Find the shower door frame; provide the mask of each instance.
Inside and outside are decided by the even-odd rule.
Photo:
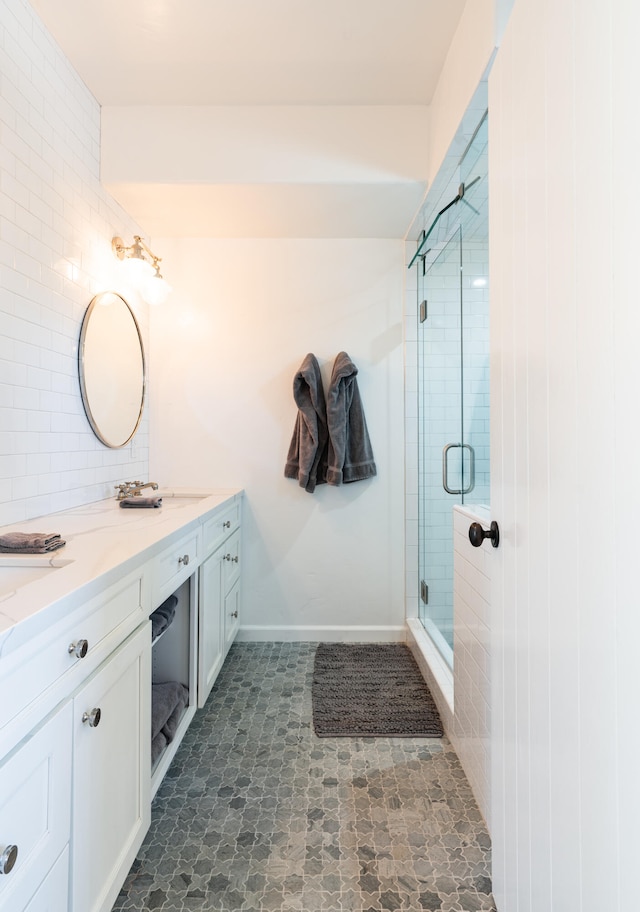
[[[487,214],[487,118],[485,114],[469,143],[459,166],[460,183],[458,193],[437,215],[428,232],[424,233],[414,260],[418,270],[418,571],[419,619],[448,665],[453,666],[454,638],[453,594],[453,506],[471,502],[489,504],[488,248]],[[460,391],[454,399],[450,380],[456,370]],[[444,263],[443,275],[434,283],[434,275]],[[438,358],[442,364],[443,376],[437,376]],[[452,330],[459,332],[455,347],[452,341]],[[441,402],[435,393],[442,391]]]

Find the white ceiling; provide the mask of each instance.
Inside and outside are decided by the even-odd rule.
[[[429,105],[466,0],[187,0],[31,0],[32,5],[102,107],[159,106],[400,106]],[[199,201],[193,183],[200,183],[185,161],[179,178],[162,175],[150,184],[123,173],[107,187],[147,234],[239,236],[238,216],[226,225],[214,203],[226,201],[225,212],[242,212],[243,236],[338,236],[399,237],[406,230],[424,193],[427,161],[421,178],[413,181],[412,193],[406,185],[373,187],[368,197],[362,179],[340,184],[327,182],[323,202],[321,184],[307,188],[307,203],[300,187],[298,197],[287,182],[264,187],[250,173],[237,178],[237,201],[227,179],[211,174]],[[251,184],[255,185],[253,212]],[[395,141],[408,142],[406,134]],[[108,140],[103,124],[103,144]],[[116,138],[126,144],[126,135]]]
[[[103,105],[322,104],[429,104],[465,0],[230,0],[38,0],[30,1],[98,101]]]

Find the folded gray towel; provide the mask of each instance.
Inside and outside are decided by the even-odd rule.
[[[60,535],[56,533],[34,533],[10,532],[0,536],[0,552],[7,553],[47,553],[58,549],[66,544],[65,540],[62,540]]]
[[[176,607],[178,603],[178,598],[174,595],[172,595],[164,602],[149,616],[152,623],[152,641],[156,639],[172,622],[175,614]]]
[[[153,613],[150,617],[152,625],[152,642],[156,640],[157,638],[169,625],[166,617]]]
[[[152,740],[151,753],[152,766],[153,766],[166,747],[168,742],[162,731]]]
[[[151,496],[147,497],[141,496],[132,496],[120,500],[120,507],[127,508],[156,508],[162,506],[162,496]]]
[[[152,685],[152,742],[161,731],[169,743],[173,738],[180,718],[188,703],[189,695],[189,689],[179,682],[168,682]]]

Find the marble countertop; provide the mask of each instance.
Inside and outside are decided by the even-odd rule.
[[[162,487],[157,491],[143,491],[146,495],[163,496],[162,507],[149,509],[123,509],[115,498],[96,502],[0,529],[3,534],[12,531],[59,533],[66,542],[65,546],[49,555],[0,554],[0,659],[33,637],[40,634],[144,560],[149,559],[183,534],[198,526],[212,513],[242,494],[242,489],[205,489]]]

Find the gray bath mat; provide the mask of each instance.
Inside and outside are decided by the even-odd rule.
[[[314,665],[312,696],[314,731],[320,737],[442,737],[443,731],[438,710],[409,648],[403,644],[360,644],[320,643],[317,648]]]

